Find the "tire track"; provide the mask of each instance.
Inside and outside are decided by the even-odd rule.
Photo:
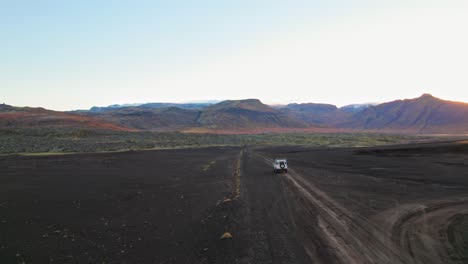
[[[284,174],[287,186],[300,197],[297,201],[302,209],[296,217],[303,219],[309,219],[310,226],[304,227],[305,231],[309,230],[310,234],[304,234],[304,246],[313,261],[318,261],[326,263],[334,262],[339,263],[405,263],[410,261],[409,257],[401,252],[394,244],[386,240],[382,230],[366,219],[358,215],[353,214],[343,207],[314,185],[306,180],[292,169],[289,169],[287,174]],[[312,237],[317,235],[320,235],[321,244],[325,246],[324,250],[329,251],[325,256],[321,256],[317,243]],[[264,159],[265,163],[270,165],[273,160],[267,157],[257,154]],[[315,218],[317,221],[310,221]]]
[[[243,174],[241,197],[245,204],[247,212],[246,219],[246,225],[248,226],[247,235],[249,239],[250,248],[248,258],[242,263],[271,263],[275,264],[306,263],[307,257],[301,246],[296,239],[294,233],[296,229],[293,223],[291,208],[289,208],[287,202],[289,193],[283,188],[281,179],[277,178],[272,178],[271,174],[264,171],[262,167],[248,165],[253,161],[263,161],[252,154],[252,151],[246,151],[243,164],[245,164]]]
[[[458,248],[457,242],[450,240],[450,228],[455,219],[464,215],[468,214],[468,198],[467,196],[449,198],[445,200],[430,201],[423,204],[406,204],[386,211],[378,216],[378,221],[383,223],[389,234],[390,239],[403,251],[407,252],[412,257],[412,263],[457,263],[458,259],[463,257],[454,249]]]
[[[460,239],[453,239],[453,227],[456,219],[468,216],[468,196],[455,197],[415,204],[402,204],[384,212],[379,213],[370,219],[346,209],[293,169],[289,168],[288,173],[283,176],[285,184],[298,198],[294,200],[299,209],[295,215],[297,222],[310,223],[302,227],[306,233],[303,238],[305,248],[312,260],[324,263],[425,263],[466,263],[466,252],[460,249]],[[274,161],[268,157],[258,154],[269,166]],[[322,243],[318,243],[314,236],[319,236]],[[324,250],[328,252],[324,255],[319,253]]]

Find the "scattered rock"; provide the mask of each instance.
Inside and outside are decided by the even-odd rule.
[[[227,232],[226,232],[219,238],[223,240],[224,239],[231,239],[232,237],[231,233]]]

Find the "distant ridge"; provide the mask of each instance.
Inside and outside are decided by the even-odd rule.
[[[198,110],[184,109],[176,107],[156,108],[140,106],[138,107],[129,107],[112,110],[98,111],[92,111],[80,114],[87,116],[90,116],[103,119],[129,128],[148,131],[176,131],[188,127],[197,126],[197,119],[201,113]]]
[[[282,111],[288,111],[295,116],[301,120],[309,124],[313,124],[321,126],[325,126],[334,127],[335,125],[343,122],[353,115],[338,108],[334,105],[328,104],[304,103],[302,104],[288,104]]]
[[[98,118],[63,112],[47,110],[43,108],[21,107],[15,107],[4,104],[0,104],[0,129],[36,129],[40,128],[63,129],[85,129],[102,130],[125,131],[137,131],[131,128],[112,123]]]
[[[162,103],[155,103],[126,106],[110,106],[103,109],[92,109],[87,111],[71,112],[62,112],[52,111],[41,108],[19,108],[6,105],[0,105],[0,128],[31,127],[64,127],[73,128],[86,127],[100,129],[131,131],[182,131],[216,133],[220,131],[227,133],[255,133],[263,131],[342,132],[364,131],[373,132],[440,134],[468,134],[468,104],[439,99],[429,94],[425,94],[418,98],[393,101],[376,105],[372,104],[349,105],[339,108],[333,105],[309,103],[301,104],[292,104],[274,107],[264,104],[259,99],[227,100],[215,104],[207,103],[182,104]]]
[[[283,127],[287,128],[294,127],[307,127],[308,125],[295,117],[295,116],[284,113],[264,104],[259,99],[247,99],[245,100],[232,100],[224,101],[208,107],[202,111],[198,121],[199,125],[203,127],[222,129],[227,129],[265,127]]]
[[[132,107],[153,108],[159,108],[176,107],[184,109],[199,109],[218,103],[218,101],[211,100],[209,101],[205,101],[185,103],[170,103],[160,102],[146,103],[124,104],[117,104],[106,106],[101,107],[97,106],[92,107],[88,110],[82,110],[70,111],[73,112],[100,112],[119,109]]]
[[[339,108],[340,110],[351,113],[356,113],[361,111],[369,107],[374,106],[379,104],[373,103],[368,103],[366,104],[353,104],[344,106]]]
[[[424,94],[420,97],[414,99],[398,100],[369,107],[355,114],[352,121],[344,124],[341,126],[364,130],[379,130],[400,132],[423,133],[468,133],[468,103],[448,101],[437,98],[429,94]]]

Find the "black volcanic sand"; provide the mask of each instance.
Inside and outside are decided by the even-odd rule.
[[[39,157],[9,157],[0,159],[0,263],[103,263],[185,263],[197,242],[206,238],[201,222],[215,209],[218,202],[231,195],[232,185],[231,179],[239,149],[223,148],[197,150],[177,150]],[[221,235],[216,233],[215,238]]]
[[[0,162],[0,263],[274,263],[468,263],[468,144],[459,142],[367,148],[315,149],[297,147],[247,148],[215,148],[38,157],[1,157]],[[287,158],[290,166],[287,174],[272,174],[271,160],[276,157]],[[233,238],[219,239],[224,232],[229,232]]]

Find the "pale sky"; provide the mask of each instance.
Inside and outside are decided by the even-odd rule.
[[[40,106],[57,110],[83,109],[114,104],[154,102],[184,102],[188,101],[257,98],[267,103],[314,102],[341,105],[368,102],[378,102],[417,97],[425,92],[444,99],[468,102],[468,0],[328,0],[276,1],[246,0],[226,1],[218,0],[180,1],[176,0],[158,1],[93,1],[32,0],[0,1],[0,103],[22,106]]]

